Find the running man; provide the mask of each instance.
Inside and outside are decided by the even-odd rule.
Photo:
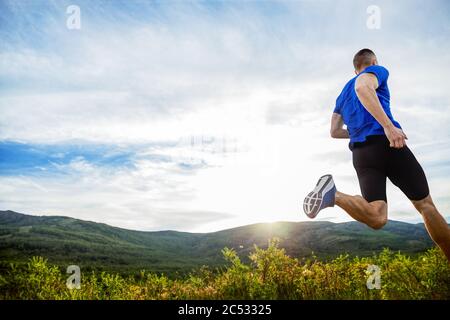
[[[380,229],[387,223],[387,216],[386,177],[410,199],[417,210],[422,216],[427,230],[433,240],[442,250],[450,263],[450,229],[442,215],[437,210],[430,195],[427,180],[422,168],[411,151],[406,144],[406,136],[398,122],[394,120],[390,110],[390,95],[387,83],[389,73],[387,69],[378,65],[377,58],[373,51],[369,49],[361,49],[354,57],[353,62],[356,76],[347,83],[336,101],[336,105],[331,120],[331,138],[350,138],[349,148],[352,152],[353,164],[357,174],[362,196],[357,195],[353,196],[337,191],[331,175],[325,175],[320,178],[314,190],[308,194],[304,201],[303,208],[308,217],[312,218],[316,217],[320,210],[337,205],[349,214],[352,218],[365,224],[374,229]]]

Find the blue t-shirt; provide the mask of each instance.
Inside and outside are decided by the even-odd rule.
[[[359,100],[356,94],[355,87],[355,83],[358,76],[364,73],[372,73],[378,78],[378,87],[376,90],[377,95],[386,114],[397,128],[401,128],[400,124],[393,119],[390,108],[390,95],[387,83],[389,73],[387,69],[378,65],[372,65],[363,70],[362,72],[350,80],[345,86],[336,101],[336,106],[333,112],[341,115],[349,133],[350,139],[350,149],[355,142],[361,142],[365,141],[367,136],[374,135],[384,135],[384,131],[382,126],[378,122],[364,107]]]

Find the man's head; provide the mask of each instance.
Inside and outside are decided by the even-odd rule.
[[[355,55],[353,59],[353,64],[355,69],[355,73],[358,74],[362,71],[367,67],[372,65],[376,65],[378,64],[377,59],[375,54],[372,50],[365,48],[360,50],[355,54]]]

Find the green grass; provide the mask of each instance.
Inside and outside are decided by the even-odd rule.
[[[440,251],[434,248],[413,257],[385,249],[380,254],[361,258],[342,255],[328,262],[315,259],[299,260],[288,256],[284,249],[280,249],[278,240],[272,240],[266,250],[255,246],[248,256],[248,263],[244,263],[233,249],[225,249],[221,251],[228,264],[219,269],[199,268],[185,277],[172,279],[167,276],[144,272],[131,276],[102,272],[85,272],[82,268],[81,289],[68,289],[65,283],[68,276],[58,267],[39,257],[32,258],[27,264],[21,265],[11,264],[0,273],[0,299],[7,299],[297,299],[450,299],[450,265]],[[369,275],[367,269],[370,264],[376,264],[381,269],[381,289],[367,289],[366,282]]]
[[[233,248],[244,263],[250,263],[249,255],[255,244],[261,247],[267,247],[268,239],[275,237],[280,238],[280,247],[284,248],[288,255],[301,259],[311,257],[313,251],[319,261],[331,260],[345,253],[355,256],[370,256],[386,247],[394,251],[400,251],[412,256],[431,248],[433,244],[422,224],[409,224],[390,220],[384,229],[375,231],[357,222],[340,223],[320,222],[281,222],[269,224],[257,224],[209,233],[193,233],[170,231],[147,232],[127,230],[102,224],[65,217],[46,216],[41,217],[26,215],[10,211],[0,211],[0,269],[6,269],[9,263],[24,264],[33,256],[44,256],[49,263],[62,267],[76,263],[84,270],[106,271],[111,273],[134,274],[143,269],[157,273],[163,272],[170,277],[186,274],[205,265],[215,268],[223,265],[224,261],[220,252],[223,247]]]

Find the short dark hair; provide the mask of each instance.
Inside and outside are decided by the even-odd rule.
[[[359,50],[355,55],[353,59],[353,63],[355,70],[360,70],[361,67],[370,64],[371,60],[375,55],[375,53],[371,50],[367,48],[366,48]]]

